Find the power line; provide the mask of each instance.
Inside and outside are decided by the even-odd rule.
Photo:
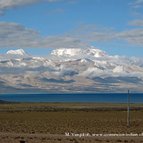
[[[130,127],[130,91],[128,89],[127,102],[127,126]]]

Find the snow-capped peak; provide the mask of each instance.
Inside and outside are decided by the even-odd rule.
[[[7,51],[7,53],[5,54],[12,55],[18,55],[23,56],[27,55],[23,49],[19,49],[15,50],[11,50]]]
[[[92,46],[93,47],[81,49],[82,48],[64,48],[56,49],[51,52],[51,55],[61,57],[74,57],[76,56],[81,57],[85,57],[89,56],[96,57],[96,58],[105,56],[106,54],[105,52]]]
[[[78,48],[69,48],[71,49],[67,48],[69,49],[64,48],[60,48],[60,49],[53,50],[51,54],[57,56],[70,56],[70,57],[78,55],[80,53],[81,53],[82,50]]]
[[[85,51],[86,53],[87,54],[91,56],[98,57],[96,58],[100,57],[103,57],[107,55],[105,52],[99,49],[92,47],[93,48],[89,48]]]
[[[80,92],[122,92],[126,91],[131,88],[134,91],[143,92],[143,59],[133,58],[118,56],[111,56],[107,54],[103,51],[94,47],[87,47],[87,48],[55,49],[46,57],[37,57],[30,55],[26,54],[23,49],[13,50],[8,51],[7,54],[0,54],[0,84],[3,86],[0,86],[0,91],[5,93],[9,92],[11,89],[16,92],[20,91],[21,92],[25,93],[25,91],[30,92],[34,90],[37,91],[44,92],[48,91],[52,92],[56,91],[63,92],[73,92],[71,91]],[[9,86],[10,90],[6,90]]]

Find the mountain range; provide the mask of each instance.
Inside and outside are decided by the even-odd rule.
[[[143,59],[136,57],[129,57],[114,55],[109,55],[105,52],[92,46],[87,48],[82,49],[78,48],[61,48],[52,50],[46,57],[33,56],[22,49],[14,50],[10,50],[4,54],[0,54],[0,93],[32,93],[63,92],[67,93],[86,92],[125,92],[129,89],[134,92],[143,92]]]

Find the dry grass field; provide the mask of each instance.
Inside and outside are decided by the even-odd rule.
[[[126,112],[126,104],[105,104],[83,103],[22,103],[16,104],[0,104],[0,143],[19,143],[20,139],[22,138],[26,139],[28,143],[79,143],[84,142],[82,143],[103,142],[101,143],[110,142],[139,142],[143,142],[143,137],[125,138],[114,138],[112,137],[108,138],[86,137],[82,138],[76,137],[66,137],[64,132],[77,133],[88,133],[92,134],[94,133],[98,134],[101,133],[105,134],[112,133],[143,133],[143,110],[142,105],[135,104],[131,105],[132,109],[131,114],[131,123],[130,127],[127,127],[126,122],[127,113]]]

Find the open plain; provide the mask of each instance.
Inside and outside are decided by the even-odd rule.
[[[28,143],[89,143],[114,143],[118,142],[123,143],[121,142],[143,143],[143,136],[139,136],[131,137],[128,136],[124,137],[117,137],[111,136],[103,137],[91,136],[93,134],[139,134],[143,133],[143,106],[140,104],[131,104],[130,123],[130,127],[127,127],[127,115],[126,108],[127,110],[126,104],[112,104],[82,103],[14,103],[5,103],[0,105],[0,143],[18,143],[22,140],[24,140]],[[78,134],[84,134],[85,136],[79,137]],[[65,133],[69,133],[69,136],[66,136]],[[86,136],[88,133],[90,136]]]

